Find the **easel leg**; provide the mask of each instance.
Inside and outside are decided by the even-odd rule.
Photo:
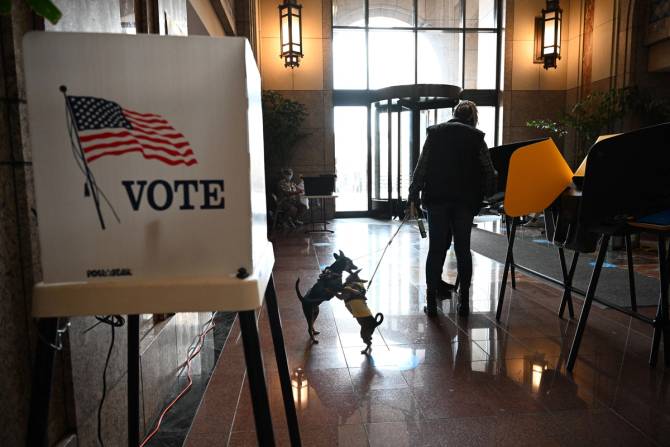
[[[254,416],[257,439],[260,446],[266,446],[270,447],[275,445],[267,390],[265,380],[259,341],[254,310],[242,311],[238,313],[241,328],[246,365]]]
[[[37,342],[36,354],[33,372],[31,395],[26,446],[47,446],[49,404],[51,395],[53,368],[55,351],[49,344],[56,344],[58,318],[43,318],[38,321],[38,330],[41,335]]]
[[[278,308],[273,276],[270,276],[265,295],[265,301],[267,308],[272,335],[275,354],[281,385],[283,400],[291,443],[292,447],[300,447],[301,443],[299,427],[291,385],[289,369],[282,330],[280,314]]]
[[[567,370],[571,372],[573,370],[583,334],[587,321],[591,305],[596,292],[597,284],[609,243],[610,235],[603,235],[600,242],[600,246],[596,262],[588,288],[586,296],[583,303],[578,325],[568,359]]]
[[[128,420],[128,447],[135,447],[140,445],[140,429],[139,425],[140,417],[140,404],[139,400],[140,392],[140,370],[139,366],[140,358],[139,315],[128,315],[127,338],[127,363],[128,367],[127,380],[127,398],[128,410],[127,414]]]
[[[508,275],[513,256],[513,249],[517,224],[517,219],[516,216],[513,220],[511,227],[511,231],[509,235],[507,255],[503,273],[503,277],[501,283],[498,301],[496,316],[496,320],[500,320],[500,318],[502,311],[507,280]]]
[[[625,243],[627,254],[627,262],[629,278],[629,283],[631,303],[631,307],[634,312],[638,311],[637,310],[636,294],[634,272],[634,267],[632,253],[632,248],[631,237],[629,233],[625,233]]]

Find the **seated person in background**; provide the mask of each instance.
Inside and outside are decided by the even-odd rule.
[[[292,169],[288,168],[284,168],[281,172],[281,176],[277,185],[278,203],[277,205],[280,210],[285,212],[288,217],[289,224],[293,226],[298,225],[302,225],[302,223],[299,219],[307,208],[301,201],[301,195],[303,195],[303,191],[292,181],[293,175]]]

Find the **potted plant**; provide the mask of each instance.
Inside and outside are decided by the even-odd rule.
[[[303,104],[286,98],[276,91],[268,90],[262,93],[263,128],[265,164],[265,175],[267,195],[267,214],[269,219],[275,220],[278,205],[277,198],[278,194],[275,188],[280,177],[279,172],[282,168],[287,168],[292,157],[296,143],[306,135],[302,128],[304,121],[307,116],[306,108]]]
[[[285,167],[291,159],[295,144],[307,134],[301,129],[307,114],[306,107],[301,103],[286,98],[276,91],[268,90],[263,92],[262,98],[264,144],[265,152],[266,180],[272,180],[266,175],[273,169]]]

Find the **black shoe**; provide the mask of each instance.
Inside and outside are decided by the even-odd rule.
[[[426,295],[426,306],[424,306],[424,311],[428,317],[433,317],[437,316],[437,309],[436,294],[432,291],[428,291]]]
[[[440,283],[438,286],[437,298],[441,300],[448,299],[452,299],[452,294],[456,292],[456,286],[448,283],[440,279]]]
[[[470,314],[469,303],[469,291],[462,291],[459,295],[459,301],[457,307],[457,311],[459,316],[466,317]]]

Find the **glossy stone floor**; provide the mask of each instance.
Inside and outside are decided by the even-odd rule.
[[[317,324],[319,345],[311,344],[293,284],[299,276],[303,293],[318,278],[319,270],[333,261],[332,251],[342,250],[362,269],[361,277],[369,278],[390,236],[395,232],[399,224],[367,219],[334,220],[332,235],[319,233],[308,236],[301,232],[284,235],[275,242],[276,263],[275,277],[291,371],[303,367],[307,381],[294,388],[304,446],[529,446],[579,446],[670,445],[670,378],[663,367],[662,354],[657,369],[649,369],[647,361],[651,333],[649,327],[614,311],[593,307],[574,374],[566,373],[565,362],[577,321],[559,320],[555,313],[562,293],[557,288],[519,274],[516,291],[509,287],[501,323],[494,322],[501,265],[475,253],[471,317],[456,317],[451,301],[442,302],[442,312],[436,319],[426,319],[421,310],[424,299],[424,263],[428,245],[415,228],[405,225],[388,249],[367,295],[371,311],[385,313],[384,322],[374,334],[372,355],[364,357],[357,324],[337,298],[323,304]],[[244,361],[237,322],[233,327],[196,416],[185,446],[256,446],[251,404],[244,378]],[[289,445],[266,312],[260,312],[259,327],[278,445]],[[455,257],[449,253],[445,278],[454,281]]]

